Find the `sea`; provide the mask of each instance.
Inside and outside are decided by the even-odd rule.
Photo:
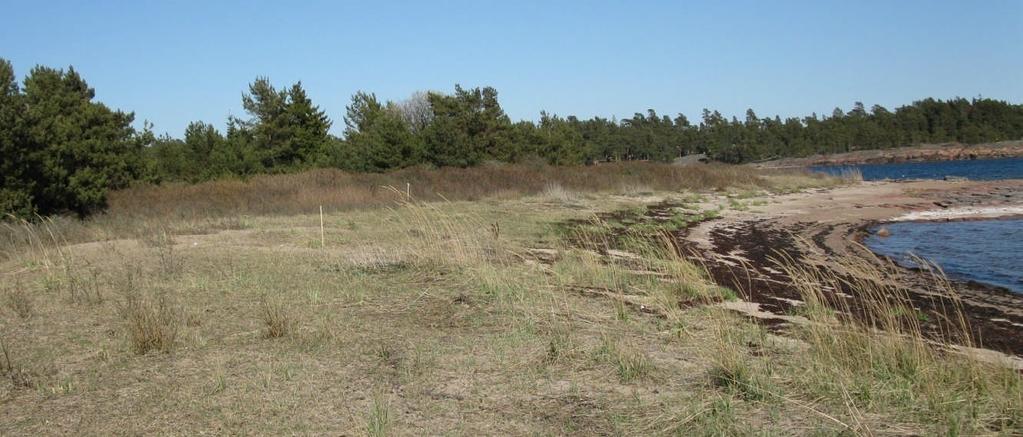
[[[876,233],[881,226],[874,227],[864,243],[874,252],[886,256],[907,267],[915,267],[917,257],[940,267],[950,279],[977,282],[1007,289],[1016,293],[1023,293],[1023,217],[953,221],[911,221],[885,224],[888,236],[882,237]],[[944,179],[951,177],[979,180],[1023,179],[1023,158],[987,159],[951,161],[880,164],[849,166],[817,167],[814,170],[837,174],[852,167],[860,170],[865,180]]]
[[[902,163],[825,166],[812,167],[814,171],[838,175],[850,169],[857,169],[863,174],[863,179],[868,181],[877,180],[940,179],[953,177],[978,180],[1023,179],[1023,158],[1005,158],[1001,159],[985,159],[941,161],[911,162]]]

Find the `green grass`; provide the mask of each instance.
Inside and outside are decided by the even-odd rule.
[[[625,345],[618,341],[605,337],[600,346],[594,353],[595,359],[611,365],[622,383],[629,383],[641,379],[649,377],[653,371],[654,367],[649,358],[642,352],[633,347]]]
[[[371,408],[367,418],[366,433],[370,436],[377,437],[381,437],[390,435],[391,423],[391,415],[390,408],[386,401],[382,397],[378,396],[373,399]]]

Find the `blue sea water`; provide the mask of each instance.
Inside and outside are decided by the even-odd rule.
[[[977,180],[1023,179],[1023,158],[1005,158],[1003,159],[989,159],[915,162],[883,164],[867,164],[848,166],[823,166],[813,167],[813,170],[832,174],[838,174],[852,168],[861,170],[864,180],[882,180],[889,179],[894,180],[917,179],[940,179],[950,176]]]
[[[1017,293],[1023,293],[1023,219],[992,219],[987,220],[928,222],[903,222],[884,225],[891,234],[887,237],[876,236],[876,227],[864,243],[874,252],[893,258],[896,262],[909,267],[914,266],[913,257],[917,256],[939,266],[952,279],[978,282],[1006,288]],[[941,179],[949,176],[978,180],[1023,179],[1023,158],[923,162],[815,167],[815,171],[838,174],[851,168],[859,169],[865,180]]]
[[[879,227],[873,229],[865,244],[876,253],[890,257],[900,264],[909,267],[915,266],[913,255],[940,266],[950,279],[973,281],[1006,288],[1017,293],[1023,293],[1023,219],[985,220],[941,222],[901,222],[883,225],[891,235],[882,238],[875,233]]]

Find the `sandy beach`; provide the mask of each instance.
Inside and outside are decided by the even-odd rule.
[[[844,257],[859,257],[883,263],[860,244],[869,227],[880,223],[909,220],[956,220],[1020,215],[1023,210],[1023,180],[982,181],[929,181],[864,182],[848,186],[789,194],[769,196],[765,203],[747,211],[729,210],[719,219],[705,222],[691,229],[682,237],[689,248],[708,260],[708,268],[717,282],[744,291],[746,303],[737,308],[773,324],[784,326],[800,304],[800,294],[789,285],[788,279],[771,260],[784,256],[822,266],[835,267]],[[962,299],[962,305],[971,325],[984,347],[1020,357],[1023,353],[1023,296],[983,284],[952,282]],[[923,311],[934,309],[934,297],[930,279],[923,273],[909,269],[895,268],[893,280],[908,290],[915,306]]]

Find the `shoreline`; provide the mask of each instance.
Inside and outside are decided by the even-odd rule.
[[[705,259],[709,273],[720,285],[732,287],[743,294],[752,311],[742,311],[774,328],[785,329],[789,317],[800,303],[801,296],[788,279],[772,262],[779,254],[823,267],[838,268],[839,261],[848,256],[877,263],[888,258],[873,253],[861,243],[873,226],[922,217],[937,221],[968,220],[1011,217],[1023,210],[1023,180],[975,181],[906,181],[862,182],[854,185],[767,197],[767,203],[748,211],[727,211],[721,218],[696,225],[678,236],[681,245]],[[975,335],[987,349],[1007,354],[1015,366],[1023,369],[1023,301],[1023,295],[996,286],[950,279],[950,283],[960,295],[964,315],[968,318]],[[929,274],[899,265],[889,279],[908,291],[914,306],[926,312],[934,309],[935,294],[928,288]]]
[[[760,168],[787,168],[821,166],[835,166],[913,162],[1014,158],[1023,157],[1023,140],[973,144],[952,143],[932,144],[884,149],[874,149],[824,155],[816,155],[799,158],[784,158],[752,164]]]
[[[885,221],[886,223],[907,222],[955,221],[999,219],[1010,219],[1023,217],[1023,205],[1008,206],[966,207],[960,207],[911,212]]]

